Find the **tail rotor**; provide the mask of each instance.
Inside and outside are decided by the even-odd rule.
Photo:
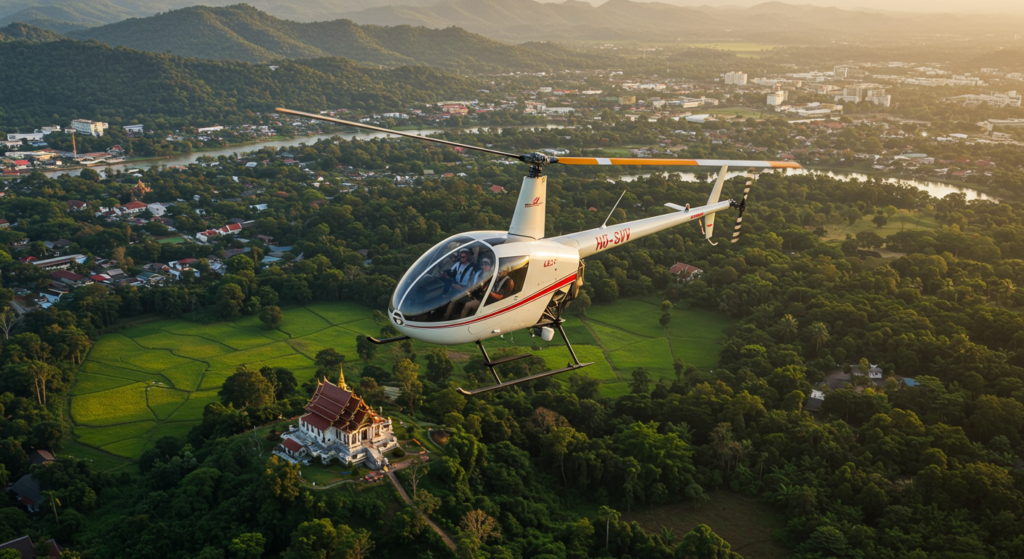
[[[743,196],[739,203],[733,202],[733,206],[738,208],[739,210],[731,240],[731,243],[737,243],[740,237],[743,216],[746,206],[746,202],[753,182],[748,180],[745,185]]]

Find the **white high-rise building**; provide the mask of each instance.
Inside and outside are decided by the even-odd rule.
[[[743,86],[747,85],[747,74],[740,72],[729,72],[724,75],[724,83],[727,85],[739,85]]]
[[[771,106],[777,107],[782,105],[786,101],[788,96],[788,91],[779,89],[774,92],[768,94],[767,99],[767,104]]]
[[[102,122],[97,122],[80,119],[72,120],[72,128],[78,133],[83,134],[87,134],[98,137],[103,136],[105,130],[109,127],[108,123]]]
[[[845,86],[843,90],[843,94],[835,96],[835,101],[850,102],[860,102],[867,101],[874,104],[888,107],[891,103],[891,96],[887,94],[885,88],[876,84],[856,84],[858,85]]]

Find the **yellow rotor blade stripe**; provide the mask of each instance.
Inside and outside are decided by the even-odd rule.
[[[720,166],[725,165],[738,167],[789,168],[802,168],[799,163],[788,161],[758,161],[736,160],[708,160],[686,159],[631,158],[606,158],[584,157],[558,157],[558,163],[570,165],[626,165],[649,166]]]

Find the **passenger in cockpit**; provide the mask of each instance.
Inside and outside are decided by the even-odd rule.
[[[492,256],[488,255],[481,258],[481,269],[477,271],[472,285],[477,287],[468,294],[468,297],[459,302],[464,302],[463,308],[460,314],[460,318],[464,318],[474,313],[479,306],[490,280],[492,273]],[[453,301],[449,306],[446,316],[446,320],[450,317],[456,301]]]
[[[487,305],[504,299],[514,291],[515,287],[515,281],[509,276],[512,266],[505,266],[500,271],[497,279],[491,292],[488,296]]]

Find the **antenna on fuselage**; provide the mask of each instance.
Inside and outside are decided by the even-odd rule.
[[[607,221],[611,218],[614,211],[617,207],[627,190],[624,190],[608,215],[606,219],[600,228],[602,229],[606,228]]]

